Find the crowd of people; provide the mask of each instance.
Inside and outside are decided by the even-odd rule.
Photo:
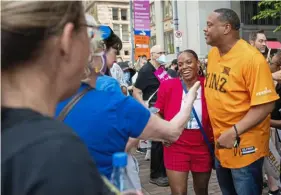
[[[183,50],[169,65],[166,58],[166,53],[161,45],[155,45],[150,50],[150,60],[144,55],[139,57],[136,63],[124,62],[117,54],[122,48],[122,42],[109,26],[99,25],[92,16],[85,13],[82,2],[76,1],[3,1],[1,5],[1,63],[2,82],[1,111],[2,128],[1,179],[2,194],[18,195],[49,194],[98,194],[120,194],[109,181],[113,170],[112,157],[115,152],[127,152],[128,158],[127,173],[138,193],[142,191],[138,163],[134,152],[143,153],[146,160],[150,160],[150,183],[163,187],[170,186],[172,195],[187,195],[188,174],[192,173],[195,195],[207,195],[211,172],[215,169],[219,185],[223,195],[261,195],[266,175],[269,188],[268,194],[279,194],[278,179],[264,166],[269,154],[269,140],[274,138],[276,150],[280,152],[280,138],[277,130],[281,127],[281,101],[279,97],[281,90],[281,52],[279,51],[272,56],[266,54],[266,34],[262,31],[252,32],[247,42],[239,37],[240,21],[234,10],[223,8],[214,10],[208,17],[204,31],[206,43],[212,47],[206,60],[202,63],[193,49]]]

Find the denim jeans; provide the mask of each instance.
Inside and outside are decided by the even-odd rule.
[[[263,172],[262,170],[264,158],[263,157],[249,165],[245,167],[236,169],[223,168],[217,158],[216,161],[216,172],[218,181],[223,195],[260,195],[262,194],[263,182]]]

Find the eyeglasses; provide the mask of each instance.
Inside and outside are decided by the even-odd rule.
[[[109,26],[101,25],[95,25],[85,24],[81,24],[81,25],[91,29],[92,30],[88,31],[90,39],[91,37],[92,39],[95,35],[95,31],[97,31],[101,32],[101,38],[104,40],[108,39],[112,34],[113,32]]]

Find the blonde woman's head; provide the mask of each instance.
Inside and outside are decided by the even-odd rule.
[[[79,87],[84,68],[87,63],[89,52],[89,39],[87,35],[87,30],[83,6],[81,1],[1,1],[1,42],[2,47],[1,54],[1,58],[2,64],[1,69],[2,75],[7,72],[14,74],[23,71],[27,72],[26,77],[33,76],[36,69],[38,75],[44,74],[44,82],[48,82],[57,88],[53,91],[64,93],[60,96],[70,96]],[[19,78],[13,75],[19,80],[24,78]]]
[[[87,66],[85,66],[83,80],[82,78],[82,82],[88,82],[93,78],[90,78],[91,74],[94,73],[98,74],[104,65],[104,60],[102,57],[105,47],[104,43],[102,39],[102,32],[97,28],[88,28],[88,35],[91,37],[90,42],[90,51],[89,60]],[[85,14],[87,24],[90,26],[98,26],[98,25],[94,17],[88,14]]]

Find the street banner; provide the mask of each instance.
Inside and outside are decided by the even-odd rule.
[[[149,47],[150,41],[150,13],[150,4],[149,0],[133,0],[134,18],[134,46],[135,52],[134,50],[135,56],[135,60],[137,60],[139,56],[146,55],[148,59],[149,57],[150,59],[150,51]]]

